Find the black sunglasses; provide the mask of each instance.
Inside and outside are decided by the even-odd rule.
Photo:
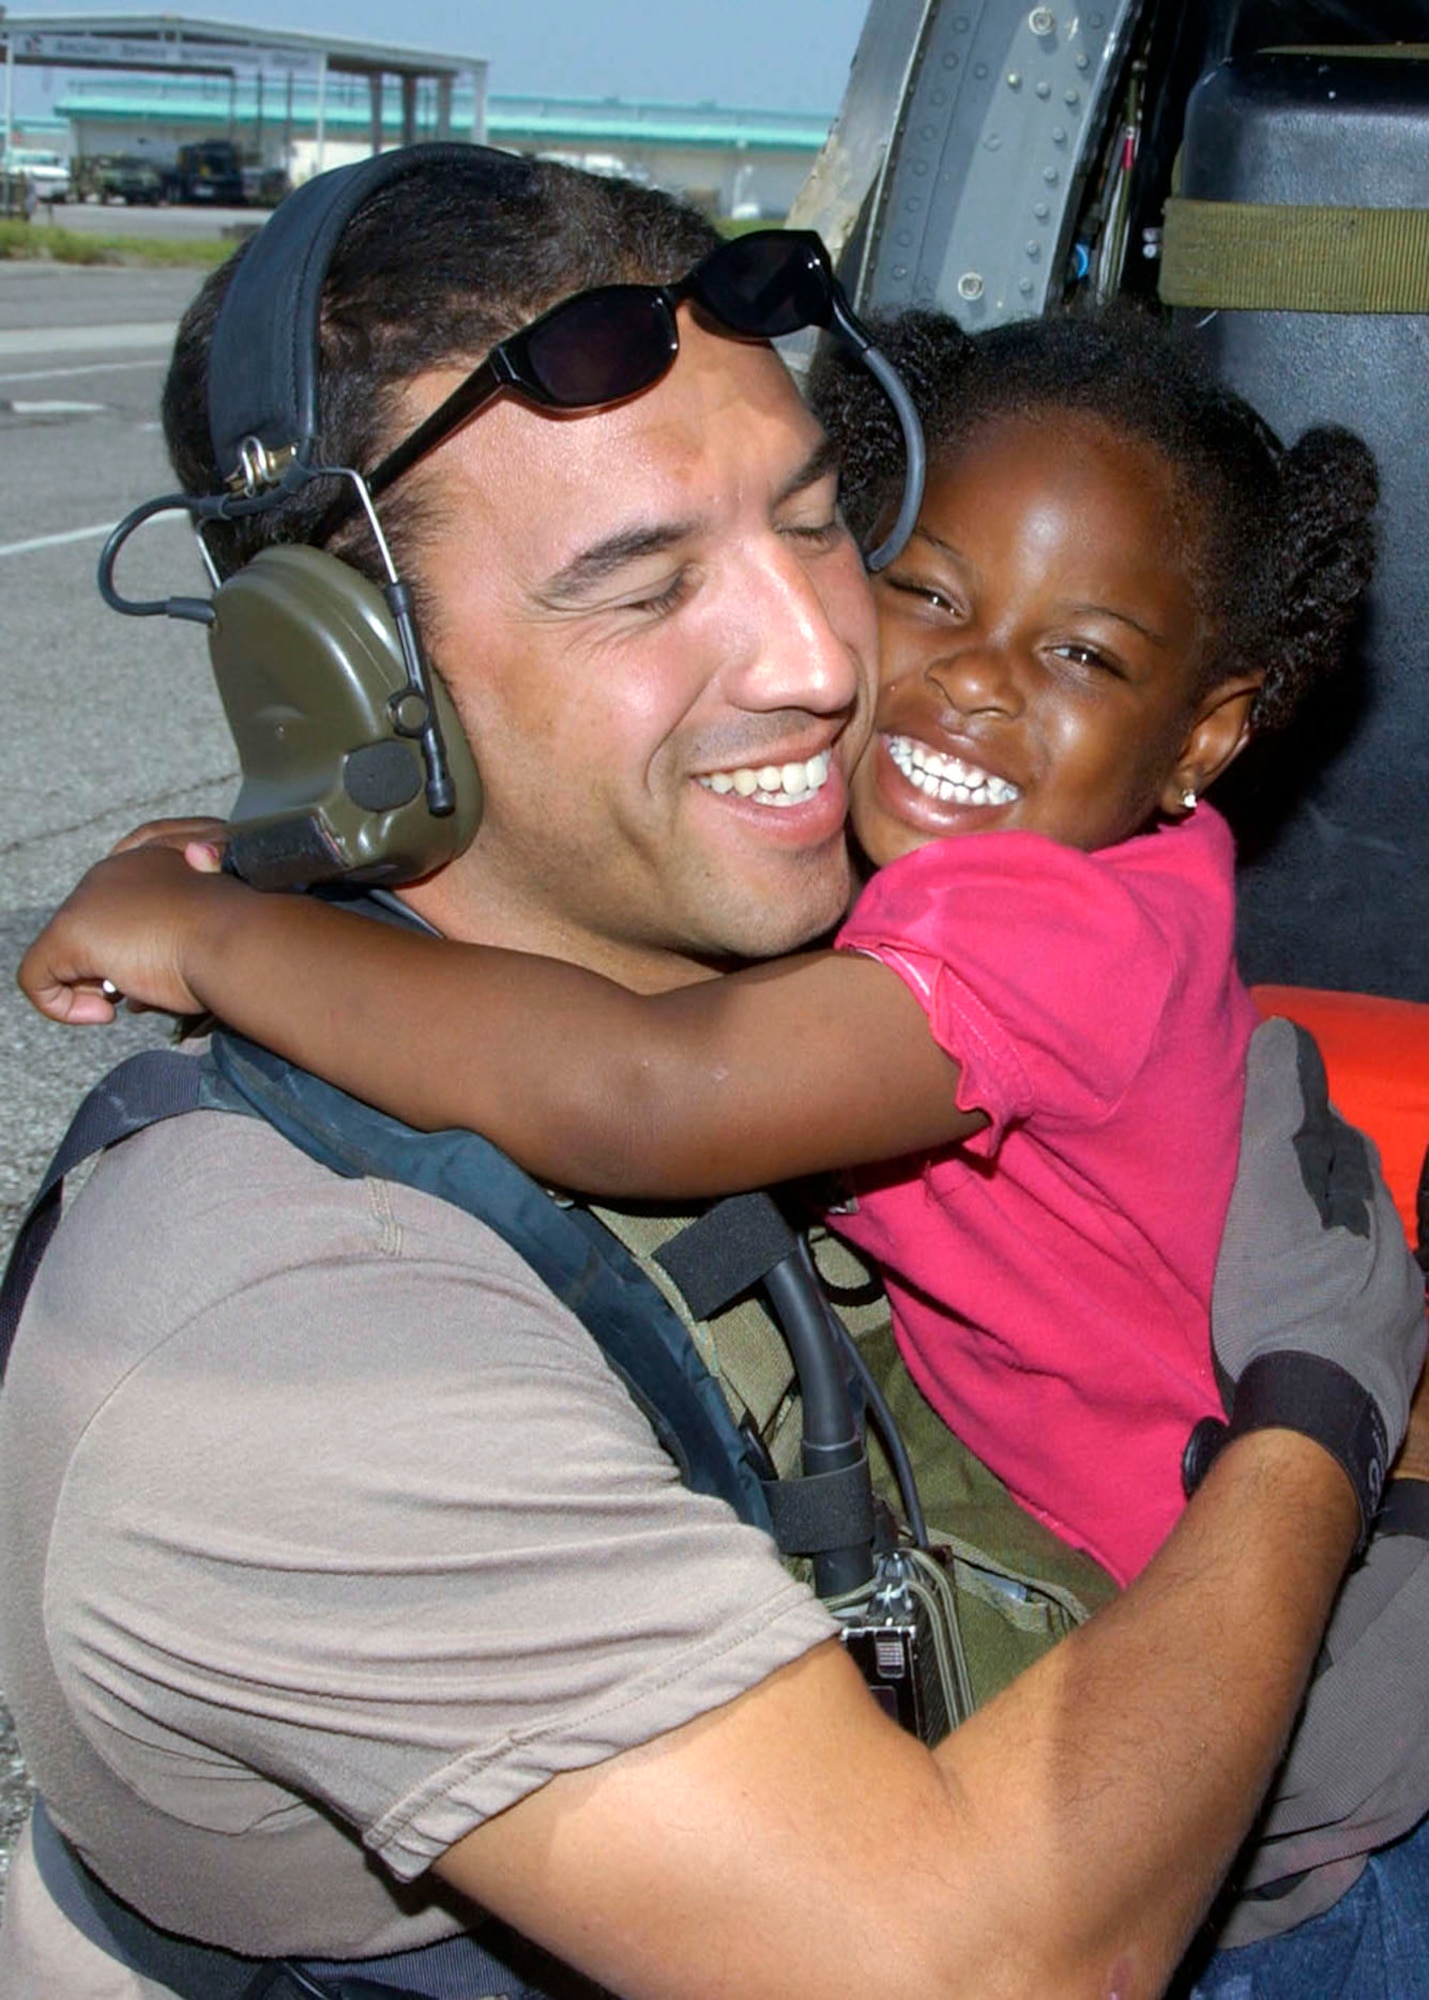
[[[897,523],[884,543],[867,558],[869,568],[881,568],[900,551],[912,529],[921,499],[924,458],[921,428],[906,389],[849,306],[820,237],[811,232],[767,230],[749,233],[719,246],[674,285],[611,285],[575,294],[502,342],[365,480],[371,496],[378,496],[505,390],[547,410],[591,411],[623,400],[655,385],[670,370],[680,349],[676,310],[687,299],[704,309],[726,334],[766,342],[812,326],[834,331],[855,348],[891,397],[903,430],[906,455],[905,492]]]

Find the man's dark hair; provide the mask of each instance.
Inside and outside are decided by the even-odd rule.
[[[930,464],[951,458],[977,428],[1001,418],[1072,410],[1092,415],[1125,438],[1146,443],[1164,455],[1176,476],[1186,553],[1209,635],[1201,676],[1206,688],[1249,669],[1266,671],[1250,715],[1257,730],[1284,726],[1309,691],[1340,665],[1346,629],[1360,608],[1373,570],[1377,472],[1369,447],[1346,429],[1319,426],[1286,449],[1250,405],[1213,377],[1194,353],[1146,313],[1118,310],[1099,317],[1073,316],[1016,322],[972,337],[944,314],[919,310],[874,323],[875,337],[907,381],[927,434]],[[901,435],[867,374],[833,353],[821,355],[810,380],[811,401],[841,449],[844,509],[855,533],[865,544],[896,503],[903,477]]]
[[[393,442],[395,396],[412,376],[437,366],[477,366],[491,347],[568,295],[601,284],[674,281],[719,241],[705,217],[658,190],[513,156],[494,164],[489,153],[473,149],[471,162],[444,160],[420,166],[376,191],[348,222],[333,256],[324,289],[319,396],[322,450],[328,462],[369,470]],[[185,492],[210,494],[221,486],[207,426],[207,366],[213,327],[243,247],[207,280],[181,321],[163,398],[164,431],[173,465]],[[331,482],[317,480],[276,510],[205,530],[205,539],[222,575],[230,573],[271,542],[304,542],[316,538],[336,499]],[[380,506],[384,530],[404,570],[421,529],[420,511],[404,482]],[[341,554],[377,581],[383,576],[360,516],[342,536]],[[291,301],[274,299],[274,312],[291,310]]]

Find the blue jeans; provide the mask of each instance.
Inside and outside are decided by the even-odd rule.
[[[1429,1819],[1400,1841],[1373,1855],[1355,1885],[1328,1910],[1276,1938],[1213,1954],[1191,1988],[1186,2000],[1429,2000]]]

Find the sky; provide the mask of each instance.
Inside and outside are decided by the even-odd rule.
[[[836,113],[869,0],[664,0],[505,0],[498,6],[483,0],[253,0],[158,0],[152,11],[368,40],[487,58],[493,94],[576,95],[824,113]],[[76,0],[8,0],[11,17],[147,11],[141,5],[86,8]],[[28,109],[43,109],[45,73],[31,69],[17,73]]]

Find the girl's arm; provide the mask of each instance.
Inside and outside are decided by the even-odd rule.
[[[25,956],[19,982],[41,1012],[72,1021],[109,1019],[113,1008],[98,987],[106,976],[133,1000],[177,1011],[209,1010],[243,1033],[420,1129],[464,1126],[486,1134],[536,1175],[606,1196],[716,1195],[812,1172],[940,1148],[983,1127],[985,1116],[955,1108],[959,1068],[934,1043],[921,1008],[900,979],[878,962],[851,954],[813,953],[654,996],[636,995],[602,976],[554,959],[451,942],[373,922],[305,898],[258,894],[229,877],[195,873],[174,851],[151,847],[106,860],[91,871]]]

